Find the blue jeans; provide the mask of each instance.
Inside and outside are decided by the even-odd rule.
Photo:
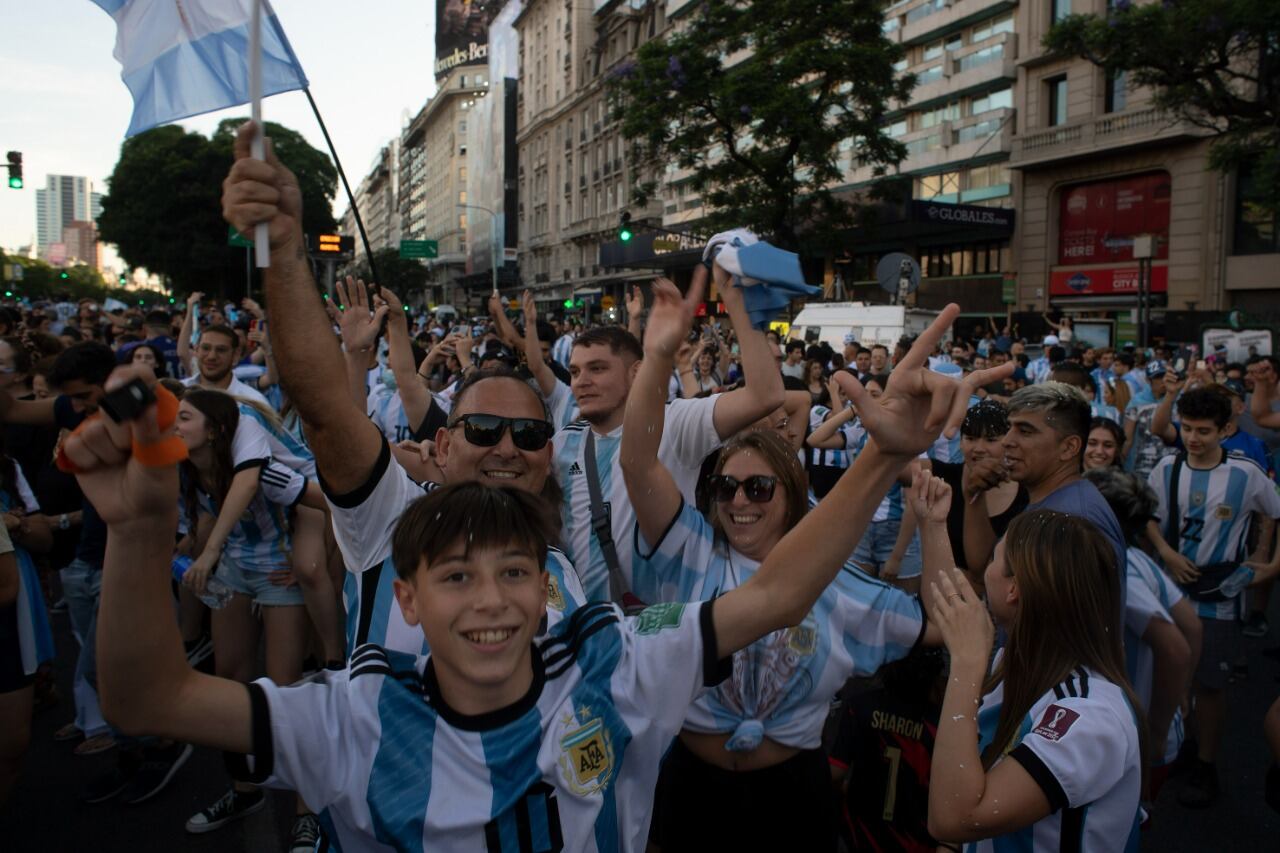
[[[59,572],[73,632],[81,646],[74,675],[73,694],[76,711],[75,723],[87,738],[106,733],[110,730],[101,713],[93,674],[95,667],[95,642],[96,618],[101,586],[101,570],[77,558]]]

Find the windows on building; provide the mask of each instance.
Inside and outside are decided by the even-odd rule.
[[[1071,14],[1071,0],[1049,0],[1051,17],[1051,21],[1055,23],[1063,19]]]
[[[1238,173],[1234,209],[1234,237],[1232,254],[1241,255],[1280,253],[1280,218],[1275,211],[1268,209],[1263,203],[1266,197],[1265,189],[1248,168],[1242,168]]]
[[[971,101],[969,115],[976,115],[996,109],[1013,107],[1012,88],[1005,88],[974,97]]]
[[[1066,75],[1060,75],[1045,80],[1046,94],[1046,124],[1051,127],[1065,124],[1067,120],[1067,96],[1068,92]]]
[[[1109,113],[1119,112],[1125,109],[1127,100],[1127,83],[1125,71],[1106,71],[1104,77],[1104,112]]]
[[[996,44],[969,54],[959,59],[957,65],[957,71],[963,72],[1003,58],[1004,54],[1004,44]]]

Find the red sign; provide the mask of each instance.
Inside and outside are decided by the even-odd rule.
[[[1056,296],[1097,295],[1138,295],[1139,269],[1135,263],[1127,266],[1086,269],[1072,269],[1051,271],[1050,294]],[[1150,293],[1165,293],[1168,289],[1168,266],[1153,266],[1150,271]]]
[[[1061,197],[1059,227],[1059,265],[1114,263],[1132,261],[1133,236],[1140,234],[1155,234],[1155,259],[1168,258],[1168,247],[1171,199],[1171,178],[1164,171],[1139,176],[1073,186],[1062,190]]]

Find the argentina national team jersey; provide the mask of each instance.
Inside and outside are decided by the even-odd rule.
[[[818,748],[831,699],[851,675],[870,676],[884,664],[905,657],[923,636],[926,621],[919,600],[848,565],[827,588],[800,625],[767,635],[734,655],[732,677],[699,698],[687,714],[686,727],[697,732],[736,733],[748,747],[763,735],[786,746],[802,749]],[[685,503],[658,545],[650,550],[636,528],[635,593],[644,601],[710,600],[747,582],[760,565],[716,538],[712,527],[694,506]]]
[[[1205,470],[1192,468],[1185,460],[1179,476],[1177,508],[1181,518],[1176,520],[1179,552],[1200,567],[1227,561],[1243,561],[1246,557],[1246,543],[1252,512],[1258,512],[1270,518],[1280,518],[1280,498],[1275,485],[1256,463],[1239,453],[1224,451],[1220,464]],[[1157,518],[1162,530],[1168,533],[1168,515],[1173,467],[1177,457],[1165,457],[1158,462],[1147,479],[1159,499]],[[1244,597],[1238,595],[1224,602],[1196,602],[1197,611],[1202,618],[1230,620],[1238,618]]]
[[[336,495],[321,481],[331,512],[334,537],[347,569],[343,586],[348,651],[367,643],[410,654],[426,654],[427,646],[421,627],[407,625],[392,588],[396,573],[392,558],[392,537],[399,518],[409,505],[426,493],[427,488],[413,481],[391,455],[385,441],[368,481],[361,488],[344,495]],[[550,627],[586,601],[574,567],[561,551],[550,547],[544,567],[548,573],[547,618]]]
[[[710,603],[657,605],[630,619],[612,604],[589,604],[559,624],[532,649],[533,682],[525,696],[511,706],[478,716],[466,716],[448,706],[441,695],[432,660],[369,646],[357,648],[346,670],[324,673],[313,682],[282,688],[264,679],[249,685],[253,738],[253,758],[235,756],[231,763],[238,778],[298,792],[317,813],[335,849],[350,853],[381,851],[518,853],[561,850],[582,853],[643,852],[660,764],[694,696],[726,672],[717,658]]]
[[[1173,625],[1172,608],[1185,597],[1177,586],[1151,558],[1139,548],[1130,545],[1127,552],[1125,619],[1125,640],[1126,668],[1129,679],[1144,707],[1149,707],[1154,673],[1154,655],[1150,646],[1142,639],[1153,620],[1161,620]],[[1163,759],[1166,764],[1174,759],[1183,741],[1183,729],[1180,711],[1177,711],[1164,748]]]
[[[253,406],[241,403],[238,406],[242,423],[247,418],[259,426],[265,435],[272,459],[299,473],[309,479],[316,479],[316,467],[313,455],[303,439],[286,429],[276,420],[269,418]]]
[[[609,574],[603,552],[591,524],[591,503],[584,459],[587,433],[592,427],[584,420],[578,420],[565,427],[554,438],[554,472],[563,493],[561,542],[570,560],[577,569],[588,600],[601,601],[610,599]],[[669,471],[687,502],[696,502],[694,493],[702,461],[722,443],[714,427],[713,413],[719,394],[704,398],[677,399],[665,407],[665,424],[657,461]],[[602,498],[610,510],[612,536],[623,575],[630,582],[632,560],[631,537],[635,522],[635,514],[628,495],[619,457],[622,426],[606,435],[595,435],[595,454]]]
[[[889,490],[879,504],[872,517],[871,522],[901,521],[905,507],[903,484],[896,478]],[[845,428],[846,443],[851,464],[865,446],[870,435],[862,425],[860,419],[856,419]],[[917,458],[923,460],[929,459],[927,453],[922,453]]]
[[[222,554],[247,571],[268,572],[290,568],[291,545],[287,517],[287,507],[270,501],[265,497],[263,489],[259,487],[245,512],[233,527],[225,542]],[[202,491],[197,491],[197,499],[202,511],[216,519],[219,509],[211,497]]]
[[[1079,668],[1035,702],[999,761],[1017,760],[1042,790],[1051,807],[1050,815],[1021,830],[966,845],[966,853],[999,853],[1009,850],[1049,853],[1064,851],[1138,850],[1141,761],[1136,717],[1121,689],[1091,670]],[[985,751],[994,736],[1003,699],[1003,682],[982,698],[978,719],[980,751]]]
[[[403,402],[398,392],[380,384],[368,395],[366,414],[380,430],[388,442],[397,443],[411,439],[415,430],[409,423],[403,407]]]

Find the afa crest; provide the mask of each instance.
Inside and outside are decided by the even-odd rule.
[[[788,647],[796,654],[809,657],[815,653],[818,643],[816,623],[809,615],[801,624],[788,629]]]
[[[559,760],[563,778],[570,789],[579,796],[588,796],[607,786],[612,781],[615,765],[613,745],[606,726],[598,717],[593,717],[577,728],[569,730],[560,738],[561,754]],[[563,722],[567,725],[574,723],[573,716],[566,714]]]
[[[557,579],[554,574],[548,573],[547,602],[548,607],[560,612],[563,612],[566,606],[564,596]]]

